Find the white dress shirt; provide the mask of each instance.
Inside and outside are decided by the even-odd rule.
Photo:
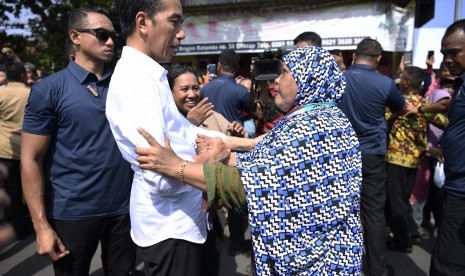
[[[185,184],[174,178],[166,177],[152,171],[140,169],[136,160],[137,156],[134,151],[137,146],[150,147],[145,139],[137,132],[137,127],[143,127],[163,146],[165,136],[169,138],[171,146],[177,155],[186,160],[190,160],[196,155],[195,148],[195,139],[199,132],[211,136],[223,136],[211,133],[196,127],[181,115],[174,102],[166,76],[166,70],[156,62],[148,56],[133,48],[125,46],[120,59],[117,64],[111,80],[106,105],[106,114],[119,148],[124,158],[130,162],[135,173],[132,185],[130,205],[131,225],[131,236],[136,244],[143,247],[150,246],[170,238],[181,239],[196,243],[203,243],[206,238],[205,214],[201,210],[202,191]]]

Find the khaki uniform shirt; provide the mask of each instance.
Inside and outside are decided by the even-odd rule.
[[[17,82],[11,82],[5,87],[0,90],[0,158],[14,160],[19,160],[20,156],[20,149],[21,133],[23,122],[25,107],[29,96],[30,88],[26,87],[25,84]]]

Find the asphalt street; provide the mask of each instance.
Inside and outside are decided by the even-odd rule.
[[[32,235],[24,240],[16,243],[0,253],[0,275],[7,276],[46,276],[53,275],[53,270],[50,261],[46,258],[38,255],[36,251],[35,236]],[[409,254],[391,251],[388,251],[387,261],[390,272],[390,275],[423,276],[428,275],[430,256],[434,241],[432,233],[425,232],[421,244],[414,246],[413,252]],[[220,276],[238,276],[249,275],[250,267],[250,257],[246,254],[240,254],[234,257],[230,257],[227,253],[229,247],[228,230],[226,225],[225,230],[225,235],[221,252],[220,271]],[[91,276],[103,276],[103,272],[99,258],[100,252],[99,248],[92,262],[90,273]],[[138,272],[143,270],[143,262],[138,257],[137,268]],[[143,273],[134,273],[137,275],[143,275]]]

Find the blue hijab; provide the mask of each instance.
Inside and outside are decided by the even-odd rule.
[[[330,53],[323,49],[314,47],[306,47],[292,52],[283,58],[299,87],[293,109],[274,126],[251,153],[238,154],[237,164],[246,193],[254,253],[255,271],[257,275],[329,275],[357,275],[361,273],[362,237],[359,210],[361,179],[361,159],[357,137],[347,118],[334,104],[341,99],[345,86],[345,78]]]
[[[290,70],[298,86],[298,92],[294,103],[294,107],[305,105],[311,103],[316,103],[331,102],[335,103],[340,101],[344,92],[346,84],[345,78],[342,71],[336,63],[331,53],[321,48],[315,47],[303,47],[295,50],[284,57],[283,60]]]

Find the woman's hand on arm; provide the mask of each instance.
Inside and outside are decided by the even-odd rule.
[[[209,163],[224,162],[224,160],[228,159],[231,152],[230,150],[222,140],[221,138],[214,138],[202,135],[199,134],[196,140],[197,146],[197,151],[198,155],[194,160],[201,160]]]
[[[165,146],[161,146],[147,131],[142,128],[138,128],[138,132],[145,138],[150,146],[150,148],[137,147],[134,152],[138,155],[137,160],[139,163],[139,167],[143,169],[150,170],[172,177],[177,177],[178,170],[182,164],[183,160],[175,154],[170,145],[168,138],[165,137]]]
[[[153,171],[180,180],[184,180],[184,183],[191,185],[203,191],[207,191],[207,187],[205,184],[205,179],[203,171],[203,164],[196,162],[188,162],[184,165],[186,161],[177,156],[170,146],[169,139],[165,137],[165,146],[161,146],[148,132],[141,128],[138,128],[138,132],[144,137],[151,147],[149,148],[136,147],[135,151],[138,155],[137,159],[140,168]],[[182,172],[183,179],[181,179],[181,170]]]
[[[205,120],[213,114],[213,104],[208,102],[208,98],[205,98],[202,100],[194,107],[187,113],[187,119],[193,124],[197,126],[201,125]]]

